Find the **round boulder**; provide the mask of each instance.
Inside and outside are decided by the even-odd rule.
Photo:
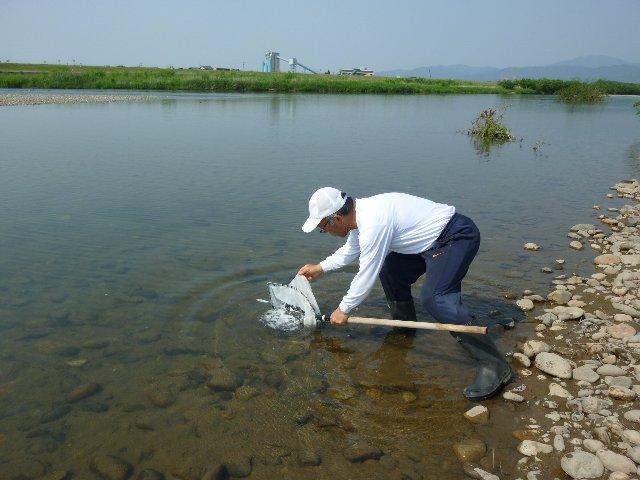
[[[578,479],[586,479],[597,478],[603,475],[604,471],[604,467],[602,462],[597,456],[587,452],[578,451],[564,455],[561,460],[561,467],[571,478]]]
[[[564,358],[554,353],[548,352],[543,352],[536,355],[535,360],[535,366],[540,370],[546,373],[559,378],[570,379],[572,376],[572,367],[570,362]]]

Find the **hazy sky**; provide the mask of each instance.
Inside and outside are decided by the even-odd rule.
[[[368,66],[376,70],[446,64],[507,67],[546,64],[588,54],[608,55],[640,63],[640,0],[586,0],[486,1],[326,0],[219,1],[105,0],[0,0],[0,60],[32,62],[76,62],[85,64],[181,66],[202,65],[241,67],[244,61],[247,69],[258,69],[267,50],[276,50],[286,57],[297,57],[303,64],[321,69],[357,66]]]

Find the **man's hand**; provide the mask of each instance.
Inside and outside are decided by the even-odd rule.
[[[330,323],[334,325],[342,325],[346,324],[349,317],[349,315],[343,312],[338,308],[331,314],[330,321]]]
[[[298,270],[298,275],[301,275],[305,277],[309,280],[312,280],[321,276],[324,272],[320,264],[306,264]]]

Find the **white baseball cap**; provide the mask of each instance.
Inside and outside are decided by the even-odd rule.
[[[313,231],[318,225],[322,219],[340,210],[346,201],[346,194],[343,198],[342,192],[336,188],[330,187],[323,187],[314,192],[309,201],[309,217],[302,226],[302,230],[306,233]]]

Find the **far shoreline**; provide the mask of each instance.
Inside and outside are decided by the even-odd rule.
[[[2,63],[0,67],[0,89],[95,90],[125,90],[137,92],[250,93],[284,93],[406,95],[476,94],[521,95],[551,95],[575,85],[588,85],[597,87],[603,95],[640,95],[640,84],[598,80],[592,83],[549,79],[522,79],[485,82],[449,79],[432,79],[413,77],[344,76],[332,74],[270,73],[246,71],[227,71],[140,67],[78,66],[39,64]]]

